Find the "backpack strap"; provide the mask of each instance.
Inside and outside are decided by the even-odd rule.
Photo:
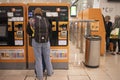
[[[46,29],[47,34],[48,32],[48,27],[47,29],[48,25],[45,17],[44,20],[46,27],[45,25]]]

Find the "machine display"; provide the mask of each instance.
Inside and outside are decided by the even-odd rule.
[[[2,34],[0,36],[5,36],[6,36],[5,41],[4,38],[5,37],[1,37],[0,44],[1,45],[14,46],[18,45],[21,46],[25,45],[23,44],[24,42],[23,37],[24,33],[22,32],[24,32],[23,27],[23,17],[24,19],[23,14],[23,7],[21,6],[8,6],[10,7],[6,6],[1,6],[0,9],[0,14],[3,16],[0,16],[0,25],[6,26],[4,27],[3,27],[0,26],[0,28],[2,28],[2,33],[1,31]],[[3,39],[4,41],[6,44],[1,43],[2,41]]]

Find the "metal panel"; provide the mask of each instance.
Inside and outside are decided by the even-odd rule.
[[[26,69],[26,63],[22,62],[21,63],[15,62],[8,63],[6,62],[0,62],[0,69]]]

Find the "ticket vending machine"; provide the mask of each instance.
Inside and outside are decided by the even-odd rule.
[[[21,3],[17,4],[19,3],[1,3],[0,6],[0,68],[3,69],[25,69],[26,67],[26,38],[25,34],[26,36],[25,30],[26,32],[25,27],[25,5]]]
[[[40,7],[43,11],[43,15],[49,20],[52,26],[52,37],[50,38],[51,48],[50,55],[53,65],[54,68],[59,69],[57,68],[62,69],[68,69],[68,65],[69,51],[69,42],[68,40],[69,36],[68,38],[69,26],[69,4],[57,3],[49,3],[51,4],[43,3],[38,3],[40,4],[34,3],[29,3],[28,6],[28,14],[27,12],[28,16],[28,20],[31,17],[33,17],[33,13],[36,7]],[[31,41],[29,36],[27,36],[28,47],[28,51],[27,49],[29,55],[28,56],[28,68],[33,68],[34,66],[34,54],[32,46],[30,44],[32,43],[30,43]]]

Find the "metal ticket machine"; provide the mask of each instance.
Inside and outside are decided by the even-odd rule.
[[[43,3],[36,4],[32,3],[29,3],[28,6],[28,20],[31,17],[33,17],[33,13],[36,7],[40,7],[43,11],[43,15],[49,20],[52,26],[52,37],[50,38],[51,48],[50,54],[51,56],[50,55],[53,65],[53,67],[57,69],[58,68],[64,69],[68,69],[69,47],[69,43],[68,39],[69,39],[68,35],[69,31],[69,6],[68,4],[56,3],[49,3],[51,4]],[[33,66],[34,64],[34,55],[33,55],[34,53],[32,47],[29,42],[30,42],[30,39],[27,35],[28,49],[28,64],[29,68],[35,67]]]
[[[25,22],[25,5],[21,3],[17,4],[19,3],[1,3],[0,6],[0,68],[9,69],[25,69],[26,67],[26,36],[24,35],[26,35],[25,31],[26,33]]]

